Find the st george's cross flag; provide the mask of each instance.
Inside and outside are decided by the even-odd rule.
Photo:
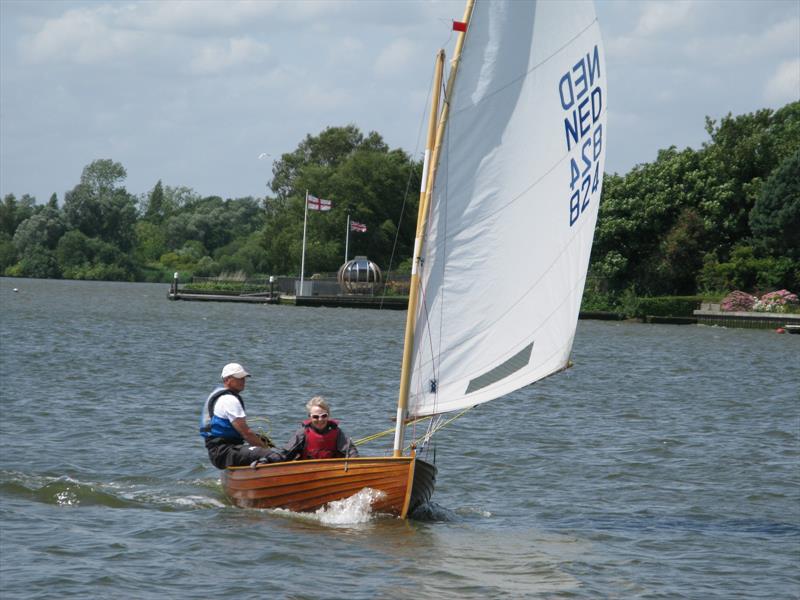
[[[363,224],[358,222],[352,221],[350,223],[350,227],[351,231],[362,232],[362,233],[367,231],[367,227]]]
[[[307,207],[309,210],[322,211],[327,211],[331,210],[332,206],[332,202],[329,200],[318,198],[309,194],[307,197]]]

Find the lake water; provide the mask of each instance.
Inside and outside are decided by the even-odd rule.
[[[0,595],[4,600],[72,597],[159,598],[231,597],[248,598],[800,598],[800,336],[755,330],[580,321],[574,348],[574,368],[494,402],[478,407],[436,435],[436,461],[439,471],[433,506],[418,520],[400,521],[351,505],[319,515],[237,509],[227,502],[197,432],[198,410],[226,361],[241,361],[253,374],[245,393],[249,415],[269,417],[272,437],[285,442],[302,417],[304,401],[318,392],[328,396],[346,432],[356,439],[390,427],[395,410],[405,312],[166,301],[167,285],[0,279],[2,405],[0,475]],[[386,454],[391,446],[390,436],[361,447],[362,453]]]

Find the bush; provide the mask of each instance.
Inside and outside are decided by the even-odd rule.
[[[139,280],[149,283],[171,283],[173,279],[173,272],[156,264],[150,264],[139,268]]]
[[[693,311],[699,308],[703,298],[699,296],[675,296],[671,297],[663,297],[641,298],[639,299],[637,308],[638,314],[632,315],[637,317],[648,316],[683,317],[692,317],[694,313]]]
[[[582,299],[581,308],[582,311],[616,312],[619,307],[617,298],[615,294],[608,292],[603,292],[591,289],[587,285]]]
[[[16,263],[16,250],[12,240],[11,236],[4,232],[0,231],[0,275],[9,267],[10,267]]]
[[[54,252],[40,246],[26,255],[16,264],[11,266],[6,269],[6,274],[10,276],[41,278],[61,278],[62,272],[57,260]]]
[[[101,263],[89,264],[88,263],[81,266],[67,268],[64,273],[65,277],[69,279],[80,280],[109,281],[135,281],[134,273],[128,268],[122,265]]]
[[[195,268],[194,273],[195,276],[204,277],[212,277],[219,274],[220,268],[218,264],[209,256],[203,256],[198,262]]]
[[[750,311],[756,302],[756,297],[741,291],[737,290],[732,292],[724,298],[721,304],[721,311],[728,311],[739,312],[742,311]]]
[[[798,305],[798,296],[784,289],[765,294],[753,304],[752,310],[760,312],[777,312],[779,313],[790,312],[792,308]]]
[[[756,257],[753,247],[745,246],[740,246],[733,251],[730,261],[719,264],[713,255],[708,255],[705,259],[703,268],[698,278],[698,286],[704,290],[737,289],[761,289],[792,288],[800,284],[797,280],[800,276],[800,270],[795,262],[786,257]]]

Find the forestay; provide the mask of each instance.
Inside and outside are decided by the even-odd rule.
[[[593,5],[589,2],[478,1],[473,11],[456,82],[450,96],[451,112],[445,132],[420,270],[422,282],[415,336],[409,415],[418,416],[455,410],[494,399],[564,368],[568,363],[584,286],[601,192],[605,153],[607,99],[604,54]]]

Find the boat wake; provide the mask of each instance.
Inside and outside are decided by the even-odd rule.
[[[372,507],[374,502],[381,499],[385,496],[384,492],[370,488],[364,488],[357,493],[345,499],[331,502],[312,513],[298,513],[284,509],[273,509],[275,513],[290,515],[295,518],[311,521],[315,521],[329,526],[350,526],[356,524],[368,523],[378,517],[380,513],[375,513]]]
[[[172,489],[168,490],[157,481],[89,481],[66,475],[54,476],[25,474],[6,471],[0,474],[0,496],[15,497],[66,508],[71,507],[103,506],[122,509],[129,508],[152,509],[170,511],[226,507],[226,504],[214,495],[206,495],[205,491],[209,488],[206,481],[183,481],[171,482]]]
[[[323,524],[334,525],[370,522],[373,515],[372,504],[386,495],[384,492],[370,488],[364,488],[353,496],[339,501],[332,502],[319,509],[315,514]]]

